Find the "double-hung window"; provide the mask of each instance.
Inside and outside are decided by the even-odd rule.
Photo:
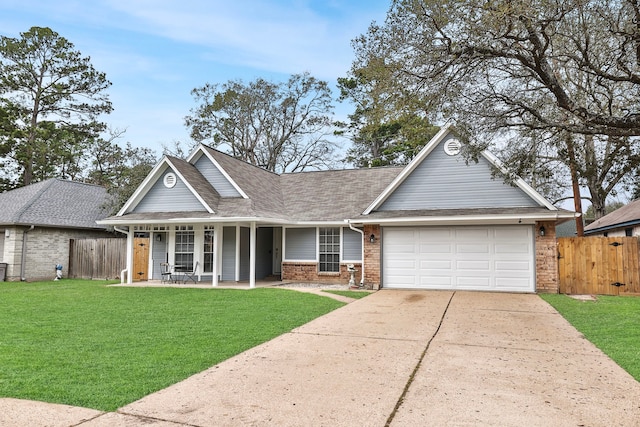
[[[193,226],[176,226],[175,239],[175,266],[185,271],[190,271],[193,269],[194,259],[194,246],[195,238]]]
[[[340,272],[340,228],[319,228],[319,272]]]

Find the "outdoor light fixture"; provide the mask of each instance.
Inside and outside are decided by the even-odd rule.
[[[544,226],[542,226],[539,228],[539,232],[540,236],[545,236],[545,233],[546,231]]]
[[[375,236],[376,235],[372,234],[370,236],[370,242],[373,243],[375,242]]]

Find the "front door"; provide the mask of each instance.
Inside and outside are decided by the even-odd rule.
[[[282,228],[275,227],[273,230],[273,262],[272,269],[273,275],[281,275],[282,255]]]
[[[148,280],[149,258],[149,237],[136,237],[134,240],[134,253],[133,268],[132,281],[144,281]]]

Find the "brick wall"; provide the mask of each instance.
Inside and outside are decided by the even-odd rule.
[[[340,273],[331,273],[319,272],[317,263],[313,262],[284,262],[282,265],[282,280],[300,282],[311,282],[343,284],[347,285],[350,279],[350,274],[347,268],[348,264],[340,264]],[[361,264],[353,263],[357,271],[355,275],[356,284],[359,284],[361,279]]]
[[[537,222],[535,228],[536,273],[536,291],[540,293],[558,293],[559,289],[558,264],[557,257],[557,242],[554,222]],[[545,230],[545,236],[540,236],[540,230],[543,226]]]
[[[27,281],[50,280],[55,278],[55,265],[60,262],[63,266],[63,278],[68,274],[69,250],[69,239],[113,237],[112,233],[89,230],[79,230],[36,227],[32,230],[27,227],[11,227],[9,231],[9,236],[5,238],[3,261],[8,263],[6,280],[11,281],[21,281],[22,248],[23,236],[27,232],[26,240],[27,250],[24,276]]]
[[[364,251],[365,273],[365,286],[369,289],[379,289],[381,281],[381,247],[382,243],[381,236],[381,229],[379,225],[375,224],[368,224],[364,226]],[[370,241],[370,237],[373,233],[375,239],[373,243]]]

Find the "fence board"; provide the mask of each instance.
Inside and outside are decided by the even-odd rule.
[[[637,237],[615,237],[610,238],[600,237],[573,237],[558,239],[558,258],[559,288],[561,293],[574,294],[625,295],[640,294],[640,247]],[[625,285],[617,287],[614,283],[621,283]]]
[[[126,239],[118,238],[100,238],[96,239],[70,239],[69,264],[69,277],[91,279],[112,279],[119,278],[121,272],[126,266]]]

